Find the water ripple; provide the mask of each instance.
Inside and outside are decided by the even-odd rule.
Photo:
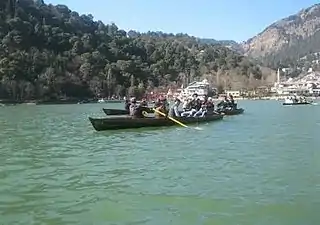
[[[177,127],[154,129],[144,129],[124,131],[95,132],[87,119],[88,115],[102,116],[101,105],[51,106],[31,106],[2,107],[0,113],[1,126],[0,139],[0,206],[1,224],[133,224],[259,224],[311,224],[316,224],[320,219],[317,210],[320,205],[320,160],[318,131],[320,122],[319,113],[320,107],[283,107],[277,102],[245,102],[240,102],[246,109],[246,114],[234,117],[226,117],[224,121],[202,125],[203,130],[186,129]]]

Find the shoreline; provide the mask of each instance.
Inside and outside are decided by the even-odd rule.
[[[54,105],[75,104],[89,104],[118,103],[123,103],[126,101],[124,100],[116,100],[118,99],[110,100],[104,100],[104,102],[98,102],[99,99],[81,100],[63,100],[47,101],[35,100],[23,101],[3,100],[0,99],[0,107],[3,106],[25,105]],[[272,100],[281,101],[285,100],[286,96],[276,96],[268,97],[264,96],[266,97],[234,97],[234,100],[238,101],[245,100],[249,100],[253,101],[260,100]],[[320,99],[320,97],[306,97],[313,100],[316,100]],[[225,99],[223,98],[216,98],[212,99],[215,101],[220,100],[218,101]]]
[[[104,100],[104,102],[98,102],[99,99],[78,100],[53,100],[51,101],[35,100],[18,101],[12,100],[1,100],[0,98],[0,106],[5,106],[24,105],[54,105],[73,104],[92,104],[97,103],[101,104],[106,103],[122,103],[126,101],[124,100],[120,100],[116,99],[112,100]]]

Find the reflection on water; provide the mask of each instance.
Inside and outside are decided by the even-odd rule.
[[[289,224],[318,224],[320,220],[318,213],[320,202],[319,130],[320,106],[292,107],[283,107],[279,102],[265,101],[242,101],[238,103],[246,109],[245,115],[226,117],[223,121],[200,125],[203,130],[187,129],[179,127],[117,131],[95,132],[87,118],[90,116],[103,117],[102,104],[50,106],[28,106],[2,107],[0,113],[0,212],[1,224],[160,224],[245,224]]]

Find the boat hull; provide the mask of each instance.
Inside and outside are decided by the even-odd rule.
[[[103,108],[104,113],[107,115],[129,115],[129,112],[127,110],[121,109],[111,109]],[[143,107],[143,111],[147,112],[148,113],[153,113],[153,110],[147,107]]]
[[[126,110],[122,109],[106,109],[104,108],[103,110],[106,115],[127,115],[129,114]],[[238,109],[226,110],[222,110],[218,112],[220,113],[224,113],[226,115],[235,115],[242,114],[244,111],[244,109],[240,108]],[[149,113],[153,113],[152,112],[151,108],[150,111],[146,111]]]
[[[229,116],[234,115],[238,115],[243,113],[244,111],[244,109],[242,108],[239,108],[235,109],[225,109],[218,112],[220,113],[224,113],[226,115],[231,115]]]
[[[93,118],[89,117],[90,122],[96,131],[111,130],[128,129],[137,128],[150,127],[154,127],[173,126],[178,124],[167,118],[135,118],[127,117],[105,118]],[[213,115],[204,117],[197,118],[191,117],[183,117],[177,119],[184,124],[189,124],[202,123],[220,120],[223,119],[223,115],[217,115]]]
[[[122,109],[111,109],[103,108],[104,113],[107,115],[127,115],[130,113],[126,110]]]
[[[307,102],[293,103],[288,103],[284,102],[283,105],[308,105],[313,104],[311,102]]]

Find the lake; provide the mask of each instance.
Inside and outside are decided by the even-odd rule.
[[[68,225],[72,224],[91,225],[127,225],[131,224],[162,225],[170,224],[179,225],[308,225],[316,225],[320,223],[320,135],[320,105],[294,106],[283,106],[277,101],[243,101],[237,103],[247,111],[242,115],[226,117],[221,121],[199,125],[203,130],[188,129],[181,127],[172,127],[115,131],[96,132],[88,121],[88,116],[103,117],[102,107],[114,107],[121,108],[122,104],[100,104],[33,106],[22,105],[0,108],[0,225],[22,224]]]

